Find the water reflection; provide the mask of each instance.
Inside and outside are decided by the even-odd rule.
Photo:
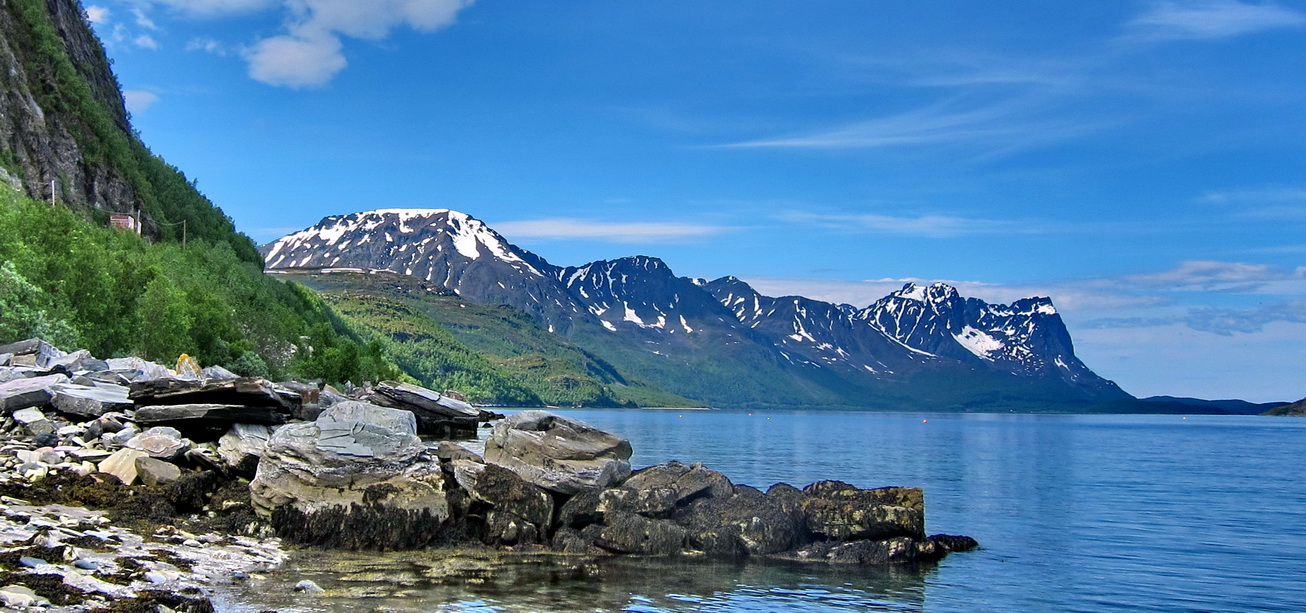
[[[539,554],[502,555],[478,550],[413,552],[378,554],[298,551],[284,571],[223,589],[214,602],[220,611],[251,612],[270,610],[289,612],[383,611],[395,613],[425,611],[626,611],[638,612],[703,611],[923,611],[927,568],[848,569],[785,563],[726,563],[679,559],[598,559]],[[327,591],[315,596],[293,591],[296,583],[308,578]]]

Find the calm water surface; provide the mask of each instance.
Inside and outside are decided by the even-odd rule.
[[[1196,416],[963,415],[808,412],[641,411],[589,410],[566,413],[632,439],[635,467],[676,459],[701,461],[738,482],[763,488],[780,481],[801,487],[819,479],[839,479],[864,487],[907,485],[926,488],[927,531],[973,535],[983,549],[949,556],[939,566],[921,571],[828,569],[820,566],[631,561],[590,564],[547,556],[524,560],[480,559],[484,554],[434,556],[429,553],[379,556],[302,553],[285,572],[221,595],[220,610],[375,611],[1129,611],[1306,611],[1306,419]],[[289,585],[308,577],[329,590],[317,598],[288,594]]]

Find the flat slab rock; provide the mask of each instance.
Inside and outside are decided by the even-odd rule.
[[[231,404],[178,404],[141,407],[134,413],[134,421],[143,425],[171,424],[175,425],[194,424],[229,424],[242,423],[266,425],[284,424],[288,421],[289,416],[281,407],[265,406],[251,406]]]

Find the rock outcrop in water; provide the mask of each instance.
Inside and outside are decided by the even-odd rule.
[[[419,436],[421,432],[467,433],[473,409],[450,401],[431,409],[443,396],[421,388],[388,384],[389,393],[354,389],[351,398],[326,387],[236,378],[214,370],[201,380],[140,359],[104,360],[64,352],[35,340],[0,347],[0,495],[5,506],[0,523],[35,518],[24,528],[0,532],[0,554],[34,551],[30,543],[13,541],[49,528],[39,516],[59,510],[8,511],[38,506],[17,496],[35,495],[43,502],[95,506],[166,532],[187,513],[208,529],[217,524],[246,536],[275,533],[292,542],[334,548],[382,550],[416,549],[447,544],[481,544],[507,551],[551,551],[584,556],[643,555],[731,559],[754,558],[874,565],[927,562],[977,545],[969,537],[925,536],[923,493],[917,488],[864,489],[827,480],[800,489],[779,483],[762,492],[699,464],[668,463],[632,471],[630,441],[577,420],[543,411],[524,411],[501,421],[490,431],[483,455],[458,441]],[[143,593],[142,577],[128,573],[109,586],[94,569],[80,575],[61,567],[61,582],[93,587],[81,601]],[[190,586],[215,578],[158,569],[159,587]],[[236,559],[227,569],[260,568],[279,550],[270,543],[256,556]],[[369,402],[381,395],[400,407],[425,403],[424,414]],[[177,547],[176,556],[197,556],[195,548]],[[71,563],[81,560],[78,550],[61,550]],[[9,582],[24,572],[0,566]],[[122,573],[121,565],[105,564],[105,572]]]

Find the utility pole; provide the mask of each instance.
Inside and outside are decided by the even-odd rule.
[[[50,202],[52,206],[55,206],[55,188],[56,182],[53,178],[51,181],[51,189]]]
[[[186,219],[182,219],[183,233],[183,249],[187,248],[186,247],[187,237],[187,226]]]

